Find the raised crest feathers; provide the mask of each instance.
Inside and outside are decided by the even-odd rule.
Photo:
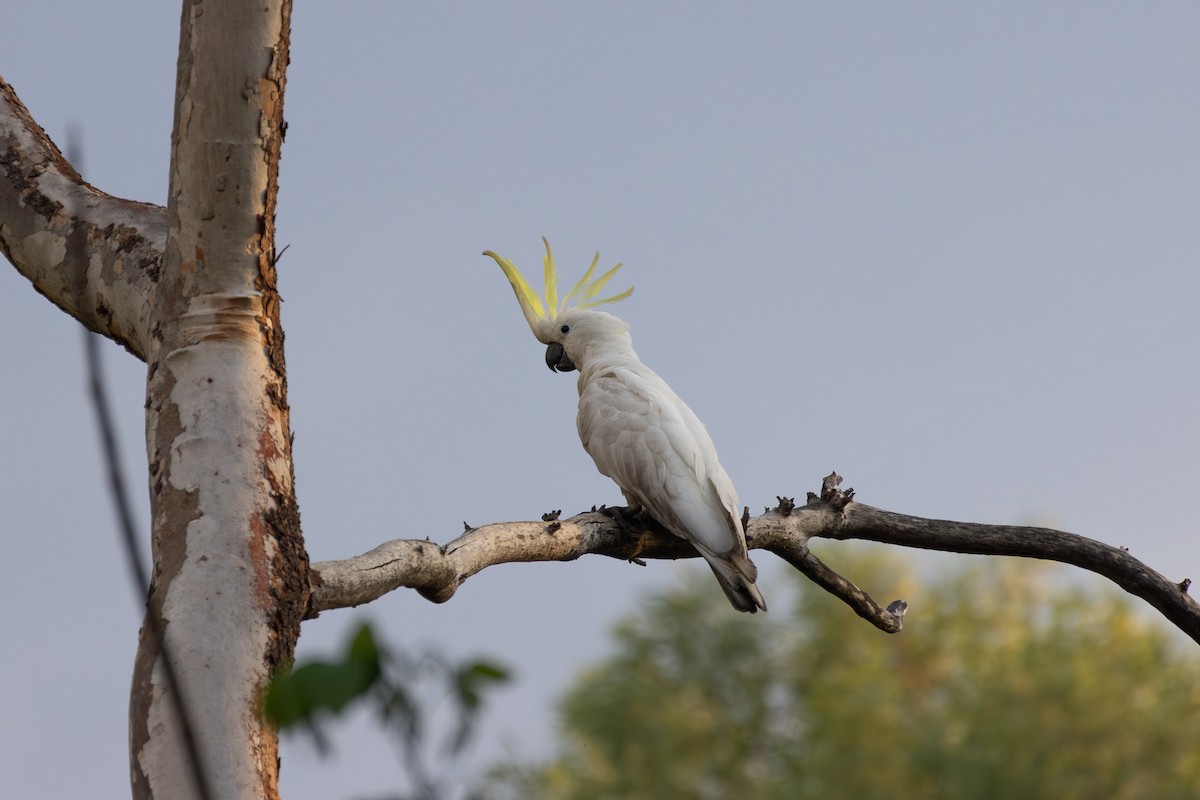
[[[586,272],[560,302],[558,298],[558,275],[552,251],[547,239],[543,237],[546,252],[543,259],[545,289],[540,297],[512,262],[489,249],[482,254],[491,257],[503,270],[511,285],[528,323],[536,336],[542,338],[539,328],[545,323],[552,323],[556,317],[569,308],[588,309],[604,304],[619,302],[632,294],[633,286],[616,295],[598,300],[594,299],[621,267],[620,262],[593,281],[592,276],[600,259],[597,252]]]

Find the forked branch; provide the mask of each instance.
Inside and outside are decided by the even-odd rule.
[[[853,492],[840,490],[841,477],[834,474],[825,479],[820,495],[810,495],[806,506],[796,507],[786,498],[759,517],[747,517],[747,538],[750,548],[770,550],[849,605],[858,614],[886,632],[900,631],[907,604],[899,599],[883,608],[861,589],[822,563],[808,548],[809,538],[858,539],[947,552],[1028,557],[1064,562],[1102,575],[1159,610],[1166,618],[1200,644],[1200,605],[1187,594],[1190,581],[1172,582],[1125,551],[1082,536],[1046,528],[954,522],[901,515],[853,502]],[[553,513],[541,522],[510,522],[471,528],[443,547],[429,541],[395,540],[354,558],[312,564],[316,578],[308,614],[366,603],[400,587],[412,588],[431,601],[446,602],[469,577],[492,565],[516,562],[569,561],[591,553],[625,560],[695,558],[699,554],[686,542],[659,528],[624,529],[608,515],[592,510],[562,521]]]
[[[118,342],[144,361],[150,344],[149,318],[166,239],[166,210],[159,206],[112,197],[87,184],[29,113],[10,85],[0,77],[0,250],[37,291],[88,328]]]

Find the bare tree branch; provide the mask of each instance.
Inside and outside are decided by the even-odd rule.
[[[865,592],[821,562],[807,548],[810,538],[857,539],[949,552],[1028,557],[1062,562],[1101,574],[1160,611],[1171,622],[1200,644],[1200,605],[1186,593],[1191,581],[1172,582],[1123,550],[1075,534],[1044,528],[955,522],[902,515],[853,502],[853,492],[839,491],[840,476],[827,477],[820,496],[810,494],[808,506],[796,508],[784,497],[778,507],[746,521],[748,547],[774,552],[886,633],[900,631],[907,604],[899,599],[883,608]],[[312,564],[314,584],[308,614],[366,603],[398,588],[413,588],[432,602],[446,602],[469,577],[492,565],[517,562],[569,561],[591,553],[625,560],[686,558],[699,556],[689,544],[661,529],[626,530],[602,512],[587,512],[565,520],[501,523],[470,529],[443,547],[429,541],[395,540],[354,558]]]
[[[1099,574],[1111,580],[1126,591],[1146,601],[1176,626],[1200,644],[1200,606],[1188,593],[1190,579],[1173,582],[1124,550],[1078,535],[1047,528],[967,523],[907,516],[854,503],[847,507],[845,517],[837,527],[818,535],[833,539],[858,539],[932,550],[970,554],[1014,556],[1050,560],[1073,565]]]
[[[433,602],[446,602],[469,577],[490,566],[503,563],[574,560],[589,553],[640,563],[642,559],[673,559],[699,557],[697,551],[685,541],[637,516],[621,524],[602,511],[591,511],[562,521],[549,514],[544,521],[499,523],[471,529],[443,547],[429,541],[394,540],[356,558],[312,564],[316,576],[308,616],[327,610],[364,604],[398,588],[412,588]],[[784,506],[747,521],[748,546],[772,551],[849,604],[861,616],[888,633],[900,630],[906,604],[900,600],[883,609],[865,592],[826,566],[808,550],[807,540],[837,525],[838,512],[828,504],[822,503],[794,511]]]
[[[909,604],[903,600],[895,600],[884,609],[870,595],[826,565],[806,547],[797,558],[790,552],[781,556],[817,585],[846,602],[858,615],[886,633],[897,633],[902,629],[903,619]]]
[[[0,250],[38,291],[89,329],[116,341],[144,361],[149,348],[149,322],[166,239],[166,216],[163,207],[111,197],[86,183],[32,118],[10,85],[0,77]]]

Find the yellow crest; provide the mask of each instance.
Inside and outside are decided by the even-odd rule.
[[[552,324],[556,318],[566,310],[570,301],[575,300],[573,308],[585,309],[608,303],[614,303],[629,297],[633,291],[633,287],[611,297],[597,300],[596,296],[621,267],[619,263],[596,279],[591,280],[600,257],[598,252],[584,274],[560,303],[558,299],[557,283],[557,273],[552,252],[547,239],[543,237],[546,252],[544,258],[544,295],[540,297],[512,262],[489,250],[482,254],[494,259],[504,272],[512,287],[528,323],[535,336],[544,342],[544,335],[541,328]]]

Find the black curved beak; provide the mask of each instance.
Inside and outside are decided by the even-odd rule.
[[[576,367],[567,355],[562,345],[556,342],[548,345],[545,356],[545,360],[547,365],[551,371],[566,372],[574,371]]]

